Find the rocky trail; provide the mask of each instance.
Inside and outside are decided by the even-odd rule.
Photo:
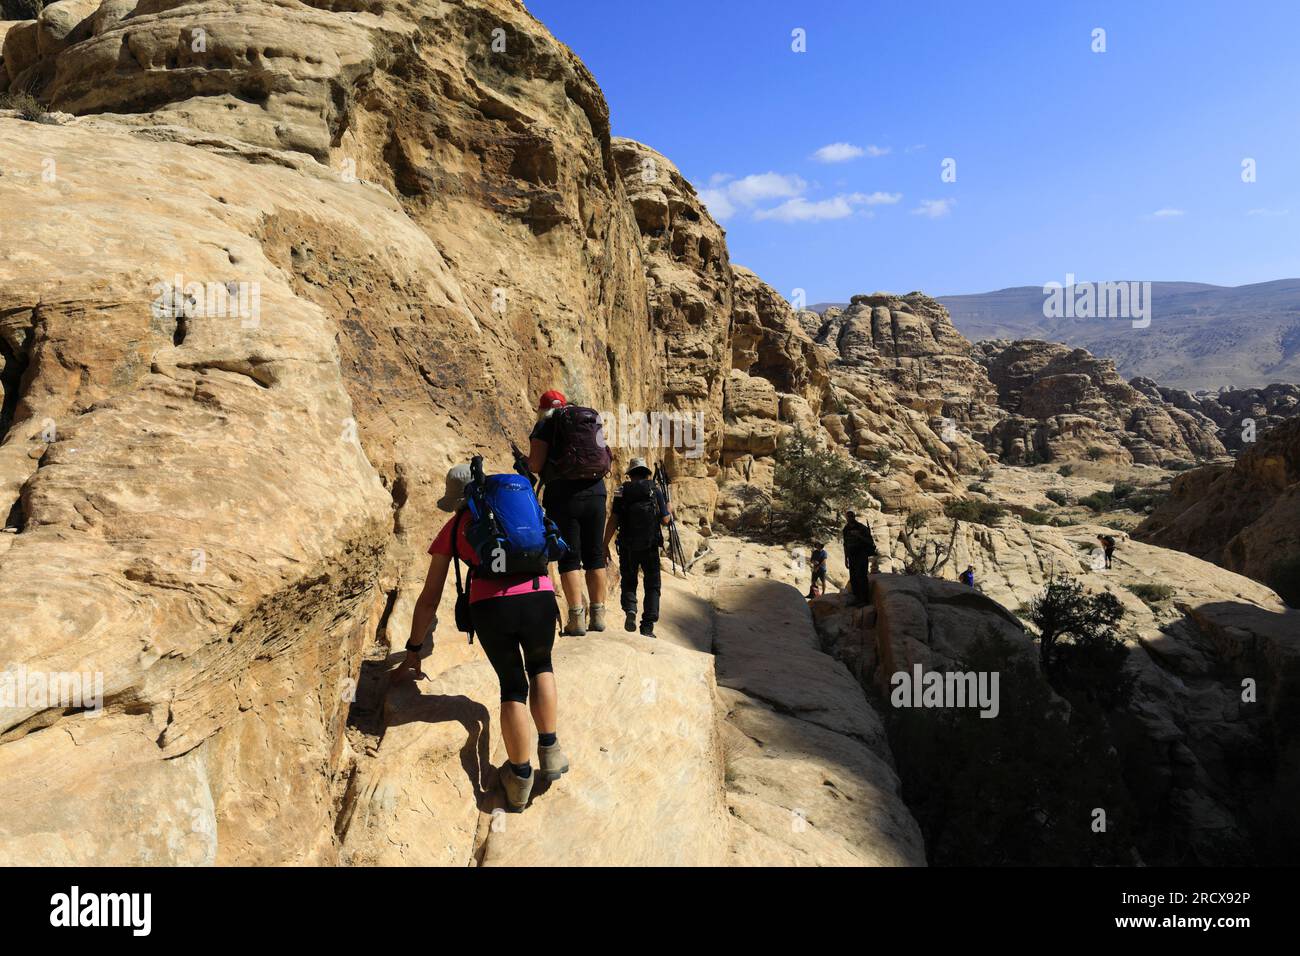
[[[505,814],[495,774],[505,755],[495,728],[496,682],[490,667],[455,634],[438,633],[438,646],[425,661],[427,680],[401,682],[388,691],[379,727],[364,738],[339,822],[340,862],[356,865],[717,865],[729,863],[799,865],[922,865],[924,855],[918,828],[901,801],[880,719],[843,666],[820,651],[807,604],[792,585],[760,575],[745,547],[718,541],[724,552],[710,572],[685,579],[665,575],[664,614],[655,640],[622,632],[619,624],[602,634],[558,638],[554,661],[561,694],[560,732],[573,767],[559,782],[539,782],[525,813]]]

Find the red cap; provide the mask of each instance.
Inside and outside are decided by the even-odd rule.
[[[538,407],[538,411],[562,407],[567,404],[565,396],[560,392],[556,390],[548,390],[542,394],[539,400]]]

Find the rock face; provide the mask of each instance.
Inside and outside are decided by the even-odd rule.
[[[747,273],[739,311],[722,236],[666,159],[654,184],[638,178],[649,149],[611,140],[605,100],[582,64],[514,2],[63,2],[5,31],[5,71],[60,113],[41,125],[1,114],[0,400],[0,614],[0,660],[39,675],[85,674],[102,679],[103,708],[58,700],[24,691],[0,707],[0,855],[6,863],[510,863],[554,859],[554,835],[597,832],[568,862],[923,863],[923,851],[868,709],[835,664],[817,651],[799,592],[788,588],[770,609],[804,629],[800,657],[813,675],[840,674],[813,712],[744,690],[787,651],[774,635],[765,658],[730,651],[719,691],[711,645],[684,650],[616,640],[562,649],[577,753],[591,777],[503,836],[484,801],[492,773],[429,779],[428,766],[496,758],[481,714],[496,701],[488,668],[454,633],[448,587],[432,699],[399,687],[384,706],[381,683],[391,648],[404,642],[429,540],[447,517],[435,508],[445,468],[478,452],[506,471],[506,438],[525,439],[535,393],[552,386],[595,408],[703,412],[707,445],[699,459],[669,454],[679,508],[707,532],[726,442],[747,421],[816,424],[827,383],[824,359],[780,298]],[[752,593],[733,593],[728,628],[700,613],[681,643],[722,631],[750,639]],[[645,735],[639,695],[611,707],[610,694],[654,686],[663,732]],[[606,812],[640,787],[648,809],[639,822]],[[662,450],[641,439],[616,444],[616,461]],[[437,808],[432,826],[403,808],[406,798]],[[788,806],[797,796],[807,827],[792,826]],[[761,727],[768,743],[740,740]]]
[[[1200,392],[1195,394],[1182,390],[1163,387],[1146,378],[1136,378],[1130,383],[1148,395],[1190,412],[1202,414],[1214,421],[1218,429],[1218,436],[1226,448],[1235,453],[1250,447],[1262,433],[1275,427],[1300,413],[1300,385],[1275,383],[1261,388],[1237,389],[1223,388],[1216,393]]]
[[[979,473],[989,463],[980,441],[1002,413],[991,399],[995,392],[972,355],[971,345],[954,330],[942,306],[920,293],[898,296],[882,294],[855,296],[846,310],[830,309],[819,319],[815,312],[801,313],[801,322],[830,353],[834,404],[826,408],[821,421],[829,435],[872,469],[871,492],[886,511],[932,510],[935,494],[960,490],[959,474]]]
[[[669,427],[681,433],[681,441],[670,434],[660,454],[674,484],[675,510],[686,530],[705,535],[710,533],[717,493],[718,466],[724,440],[724,392],[731,356],[727,348],[733,309],[733,274],[722,230],[708,214],[693,188],[666,157],[635,141],[615,137],[612,150],[640,231],[655,341],[662,342],[665,354],[663,409],[672,416]],[[694,533],[682,542],[693,551]],[[642,415],[647,409],[632,409]]]
[[[1155,465],[1202,460],[1224,454],[1215,423],[1199,411],[1167,403],[1161,395],[1123,381],[1110,360],[1096,358],[1083,349],[1033,340],[1012,341],[992,341],[979,343],[980,356],[997,391],[997,403],[1011,415],[994,430],[992,447],[1006,463],[1034,463],[1039,461],[1102,458],[1117,462]]]
[[[613,161],[604,102],[586,69],[514,3],[385,4],[366,12],[289,3],[140,3],[126,19],[104,6],[100,33],[44,53],[41,95],[66,110],[97,113],[53,126],[0,117],[0,229],[7,239],[0,269],[5,441],[0,448],[0,488],[11,533],[0,536],[0,659],[44,673],[102,673],[106,712],[91,720],[29,695],[2,713],[0,763],[11,782],[71,738],[78,742],[46,789],[6,801],[2,828],[15,859],[46,862],[329,862],[337,856],[333,817],[352,765],[343,730],[361,658],[404,638],[426,545],[445,517],[434,508],[444,468],[480,449],[506,471],[505,430],[522,442],[535,393],[552,386],[599,407],[656,407],[662,386],[633,214]],[[208,50],[174,55],[178,36],[204,28]],[[119,796],[96,803],[103,814],[87,814],[84,799],[96,788]],[[507,32],[506,62],[493,60],[492,29]]]
[[[1208,466],[1179,475],[1172,484],[1171,495],[1134,533],[1145,542],[1190,553],[1261,581],[1271,582],[1276,563],[1300,555],[1300,420],[1292,419],[1259,434],[1258,442],[1244,450],[1233,464]]]

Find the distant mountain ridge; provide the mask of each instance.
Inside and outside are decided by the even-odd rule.
[[[1113,359],[1123,377],[1148,377],[1163,386],[1191,390],[1215,390],[1223,386],[1258,387],[1275,382],[1300,383],[1300,277],[1232,287],[1193,282],[1151,282],[1152,323],[1146,328],[1133,328],[1131,321],[1114,318],[1053,318],[1044,315],[1044,292],[1042,286],[1020,286],[979,294],[938,297],[960,332],[973,341],[992,339],[1039,339],[1088,349],[1094,355]],[[819,303],[811,308],[821,312],[837,303]]]

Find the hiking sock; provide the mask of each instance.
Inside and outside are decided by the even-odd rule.
[[[519,778],[526,779],[530,777],[532,773],[531,761],[527,761],[521,764],[510,763],[511,768]]]
[[[557,742],[557,734],[553,732],[551,733],[538,733],[538,742],[540,746],[554,746]]]

